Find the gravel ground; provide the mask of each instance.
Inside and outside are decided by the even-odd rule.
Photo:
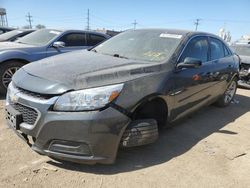
[[[249,187],[250,183],[250,121],[250,90],[245,90],[239,89],[236,96],[236,101],[227,108],[219,108],[212,106],[206,107],[199,112],[176,124],[173,128],[163,131],[160,135],[160,139],[154,144],[147,146],[124,150],[120,151],[115,165],[96,165],[92,166],[67,163],[59,163],[48,158],[35,153],[20,139],[7,126],[4,119],[4,99],[0,100],[0,187],[104,187],[192,187]]]

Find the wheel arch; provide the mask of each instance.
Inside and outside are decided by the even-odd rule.
[[[134,120],[142,118],[151,118],[156,119],[157,122],[159,127],[162,127],[164,122],[167,123],[169,116],[169,107],[167,102],[163,97],[161,94],[157,93],[153,94],[152,94],[145,97],[138,102],[131,111],[131,116],[132,120]]]
[[[30,63],[28,60],[20,58],[10,58],[12,59],[5,60],[1,62],[0,61],[0,65],[11,61],[15,61],[23,63],[24,65]]]

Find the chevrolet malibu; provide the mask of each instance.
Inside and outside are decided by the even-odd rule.
[[[83,163],[104,163],[109,164],[115,162],[117,152],[119,147],[133,147],[152,143],[157,140],[159,132],[163,126],[169,126],[178,119],[206,105],[214,103],[222,107],[228,106],[233,99],[237,88],[239,65],[239,58],[233,54],[225,42],[216,36],[208,33],[161,29],[144,29],[124,32],[87,51],[77,51],[52,57],[24,66],[16,72],[8,88],[6,103],[6,118],[9,125],[33,150],[40,154],[49,156],[54,159]]]

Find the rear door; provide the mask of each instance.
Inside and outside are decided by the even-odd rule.
[[[213,66],[213,62],[209,61],[209,49],[208,38],[205,36],[197,36],[189,41],[184,50],[178,62],[179,63],[184,61],[188,57],[194,58],[198,59],[202,61],[202,66],[195,68],[188,68],[176,69],[174,74],[175,84],[175,88],[173,93],[175,100],[175,110],[173,111],[174,119],[182,116],[192,111],[205,104],[210,100],[212,91],[211,87],[212,83],[210,77]]]
[[[104,36],[96,34],[88,33],[87,43],[89,47],[91,47],[95,46],[99,44],[105,40],[107,39],[104,37]]]
[[[212,73],[213,84],[214,92],[212,93],[215,98],[219,95],[223,94],[226,89],[228,81],[231,78],[234,67],[234,58],[230,51],[227,47],[222,41],[218,39],[213,37],[209,37],[210,51],[210,57],[211,63],[212,61],[214,65]]]

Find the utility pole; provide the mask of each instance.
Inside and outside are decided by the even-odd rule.
[[[135,19],[133,23],[132,23],[134,26],[134,31],[136,28],[137,23],[138,24],[136,20]]]
[[[89,9],[87,11],[87,25],[86,29],[89,30],[90,30],[90,22]]]
[[[201,19],[196,19],[196,21],[194,23],[195,27],[195,31],[197,31],[199,25],[200,25],[199,21],[200,23]]]
[[[27,16],[26,15],[27,19],[28,23],[29,21],[29,26],[31,30],[32,28],[32,23],[30,23],[34,20],[31,19],[32,17],[29,12]]]

